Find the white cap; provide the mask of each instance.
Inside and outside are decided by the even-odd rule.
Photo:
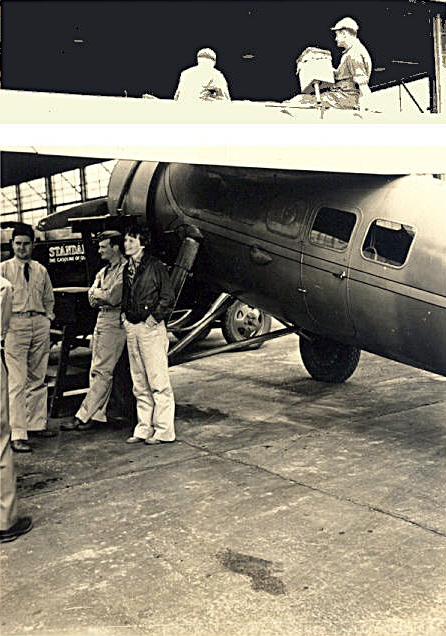
[[[349,17],[345,17],[338,21],[338,22],[330,29],[336,31],[342,29],[348,29],[353,31],[357,33],[359,29],[359,26],[356,21]]]
[[[197,54],[197,58],[203,57],[206,58],[213,60],[215,63],[216,59],[216,54],[212,49],[208,48],[204,48],[200,50],[199,50]]]

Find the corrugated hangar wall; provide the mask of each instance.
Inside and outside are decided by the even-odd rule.
[[[331,0],[160,0],[107,2],[99,0],[39,1],[3,0],[3,37],[2,84],[4,88],[94,94],[139,96],[147,92],[166,99],[173,96],[180,71],[194,63],[196,50],[208,45],[218,52],[218,67],[227,75],[233,99],[284,99],[296,93],[295,60],[305,47],[316,46],[331,50],[336,64],[339,56],[330,27],[341,17],[349,14],[359,22],[361,38],[370,51],[374,62],[371,85],[386,85],[401,78],[434,74],[433,22],[435,14],[441,13],[444,25],[445,1],[419,2],[396,0],[335,1]]]

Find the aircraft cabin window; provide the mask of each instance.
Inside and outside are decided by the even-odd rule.
[[[346,249],[350,240],[356,220],[356,215],[352,213],[328,207],[323,207],[318,212],[314,220],[310,234],[310,239],[312,243],[328,248],[338,250],[342,250]]]
[[[410,226],[391,221],[383,220],[376,220],[371,224],[362,248],[362,255],[369,260],[375,261],[385,265],[402,266],[406,262],[409,250],[415,235],[415,229]]]

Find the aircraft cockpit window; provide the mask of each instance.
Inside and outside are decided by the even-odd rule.
[[[314,244],[333,249],[340,250],[346,249],[350,240],[356,221],[356,215],[352,213],[328,207],[323,207],[318,212],[314,220],[310,234],[310,239]]]
[[[382,264],[400,267],[406,262],[410,247],[413,241],[415,234],[415,229],[410,226],[387,220],[376,220],[371,224],[362,248],[362,253],[365,258]]]

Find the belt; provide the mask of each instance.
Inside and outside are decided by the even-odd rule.
[[[43,316],[47,315],[43,312],[41,312],[30,310],[32,311],[16,312],[12,312],[13,317],[14,316],[18,316],[33,317],[39,315],[43,315]]]
[[[100,307],[100,309],[101,312],[119,312],[120,314],[120,307],[109,307],[104,306]]]

